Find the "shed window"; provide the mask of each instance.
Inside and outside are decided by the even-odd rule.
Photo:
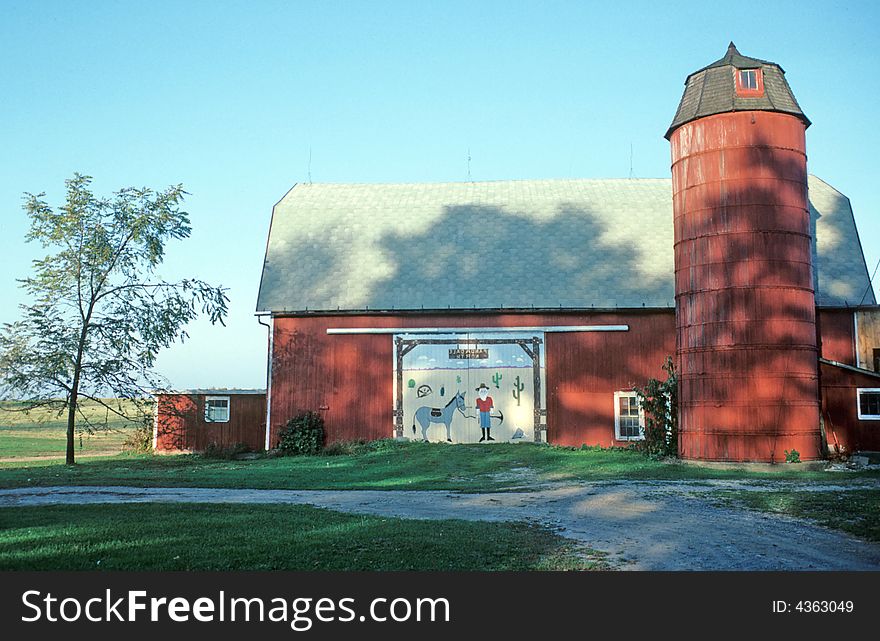
[[[620,391],[615,393],[615,439],[620,440],[644,440],[644,413],[641,408],[636,393],[631,391]]]
[[[740,70],[740,84],[742,89],[747,90],[758,90],[757,81],[757,74],[756,70]]]
[[[860,388],[857,390],[858,398],[858,418],[864,420],[880,420],[880,388]]]
[[[205,402],[205,422],[213,423],[224,422],[228,422],[230,415],[230,397],[226,396],[207,396]]]

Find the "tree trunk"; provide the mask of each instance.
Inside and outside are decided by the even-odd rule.
[[[69,396],[68,413],[67,439],[66,460],[66,465],[75,465],[75,452],[74,448],[75,426],[75,420],[78,403],[78,392],[82,367],[83,355],[88,327],[94,305],[94,300],[90,305],[87,317],[85,318],[80,337],[76,359],[74,365],[74,374]]]
[[[77,389],[78,385],[75,384],[70,396],[68,410],[67,432],[66,465],[75,465],[75,420],[77,405]]]

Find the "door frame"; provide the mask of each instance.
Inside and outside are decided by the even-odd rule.
[[[546,411],[541,404],[541,346],[544,341],[543,337],[535,335],[529,338],[489,338],[485,339],[473,338],[404,338],[398,335],[394,337],[395,349],[396,397],[394,410],[395,434],[396,438],[403,438],[404,433],[403,390],[403,357],[420,345],[499,344],[518,344],[532,361],[534,410],[534,442],[540,443],[547,439],[541,432],[546,430],[546,424],[543,420],[546,416]]]

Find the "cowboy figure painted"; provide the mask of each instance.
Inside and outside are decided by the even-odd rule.
[[[482,436],[479,441],[480,442],[496,440],[491,435],[490,411],[494,408],[494,403],[492,397],[488,395],[489,389],[485,383],[481,383],[476,390],[480,396],[476,400],[476,407],[479,413],[479,417],[480,427],[482,431]]]

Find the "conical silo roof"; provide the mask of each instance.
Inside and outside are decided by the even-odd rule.
[[[785,113],[797,116],[809,127],[810,122],[801,109],[785,77],[784,71],[778,64],[741,55],[732,41],[724,56],[711,64],[690,74],[685,81],[685,90],[674,118],[664,137],[669,139],[674,130],[686,123],[710,115],[738,111],[768,111]],[[737,92],[736,72],[746,69],[761,69],[763,92]]]

